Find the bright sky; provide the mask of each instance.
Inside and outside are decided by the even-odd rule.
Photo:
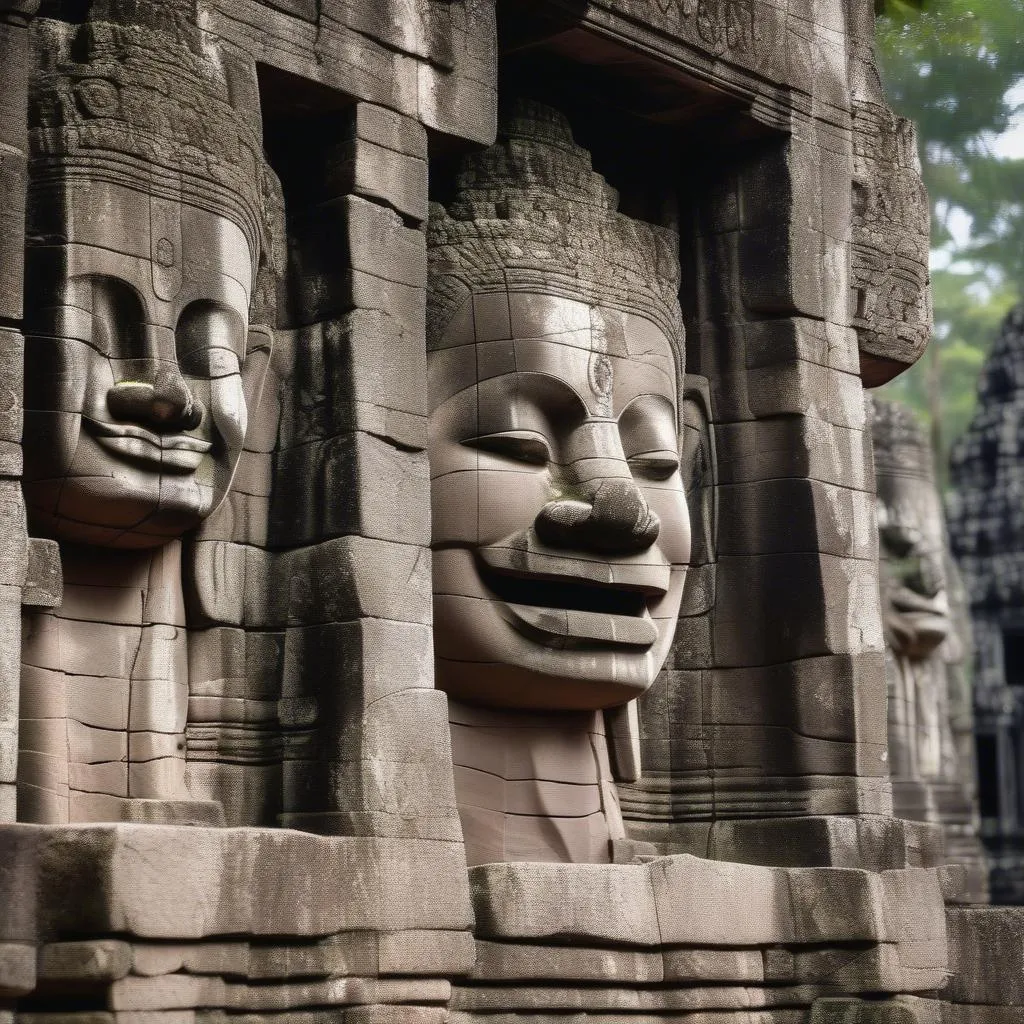
[[[1021,108],[1012,119],[1006,131],[997,136],[993,136],[990,143],[992,152],[1003,159],[1024,159],[1024,79],[1005,93],[1005,100],[1009,106],[1016,106]],[[957,247],[965,245],[970,237],[971,219],[964,211],[954,210],[948,219],[948,226]],[[933,269],[940,269],[950,266],[950,251],[944,248],[931,251],[931,261]]]
[[[994,140],[993,149],[996,154],[1002,157],[1015,159],[1024,158],[1024,109],[1018,111],[1008,130]],[[1005,97],[1008,104],[1012,106],[1019,106],[1024,105],[1024,80],[1008,91]]]

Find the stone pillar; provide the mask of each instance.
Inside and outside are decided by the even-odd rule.
[[[312,738],[286,737],[284,772],[284,824],[337,835],[375,835],[461,842],[452,789],[444,696],[434,690],[430,625],[430,583],[424,330],[425,301],[426,135],[411,118],[362,102],[324,140],[326,174],[308,207],[293,214],[303,274],[294,335],[294,374],[284,407],[270,533],[295,546],[291,556],[277,560],[277,578],[290,592],[284,656],[283,726],[298,729],[313,697],[317,708]],[[294,495],[312,490],[301,515],[296,514]]]
[[[865,430],[857,341],[847,315],[851,150],[848,136],[800,128],[790,140],[768,141],[740,158],[724,154],[714,171],[694,185],[698,195],[684,264],[698,268],[689,297],[688,369],[709,379],[717,510],[713,553],[689,582],[665,694],[651,693],[651,701],[671,700],[673,707],[641,707],[641,720],[653,723],[644,747],[644,790],[664,789],[663,773],[670,773],[667,814],[686,826],[672,829],[678,843],[704,845],[714,830],[713,855],[724,859],[774,855],[759,840],[746,850],[739,831],[765,833],[766,819],[791,819],[810,836],[808,817],[891,814],[886,747],[885,692],[875,558],[873,487]],[[646,813],[633,808],[638,836],[657,839],[660,830],[640,824]],[[786,856],[810,856],[808,849],[791,837]],[[853,848],[813,856],[854,856]],[[761,818],[752,826],[720,819]],[[654,732],[670,725],[660,744]]]
[[[4,197],[0,220],[0,509],[5,526],[0,542],[0,770],[0,822],[13,822],[16,818],[15,788],[17,769],[22,586],[28,575],[28,550],[24,505],[20,489],[23,374],[23,286],[27,148],[28,23],[38,8],[38,0],[6,0],[0,4],[0,192]]]

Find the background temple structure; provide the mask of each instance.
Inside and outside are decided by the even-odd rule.
[[[966,883],[971,902],[986,902],[988,891],[988,864],[979,840],[972,693],[970,674],[973,653],[969,619],[962,582],[954,564],[929,439],[909,407],[869,397],[878,510],[883,630],[886,642],[889,754],[895,816],[941,825],[947,862],[970,868]]]
[[[876,476],[864,394],[915,362],[929,341],[928,218],[912,127],[889,111],[872,60],[872,0],[0,0],[0,486],[5,514],[0,540],[0,1011],[17,1024],[313,1024],[803,1023],[987,1024],[1024,1018],[1024,919],[1016,909],[989,907],[940,810],[963,776],[894,776],[879,575]]]
[[[1022,611],[1024,548],[1024,520],[1020,501],[1024,480],[1021,472],[1019,416],[1024,393],[1024,311],[1018,308],[1008,315],[980,377],[978,412],[952,454],[951,477],[955,488],[950,498],[949,517],[953,546],[966,586],[976,648],[974,690],[982,835],[990,857],[993,901],[1024,904],[1024,747],[1024,707],[1021,702],[1024,619]]]

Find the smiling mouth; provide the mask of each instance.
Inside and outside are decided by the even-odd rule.
[[[109,424],[83,416],[83,423],[99,445],[119,457],[151,468],[169,472],[190,473],[198,469],[203,459],[212,449],[213,442],[181,433],[161,435],[134,424]]]
[[[943,592],[930,597],[916,592],[905,586],[900,586],[891,593],[889,601],[901,634],[900,649],[915,657],[925,657],[945,640],[952,628],[947,598]]]
[[[658,630],[649,613],[648,604],[653,595],[648,588],[632,588],[570,577],[555,573],[532,573],[511,572],[495,567],[481,554],[477,566],[481,580],[501,605],[506,621],[521,634],[545,646],[563,649],[614,647],[649,648],[658,638]]]

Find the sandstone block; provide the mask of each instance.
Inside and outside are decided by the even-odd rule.
[[[126,976],[132,968],[132,950],[129,944],[120,940],[108,939],[49,943],[39,949],[37,971],[40,982],[56,983],[65,982],[88,982],[93,983],[117,980]]]
[[[949,947],[949,968],[952,974],[946,993],[947,997],[957,1003],[1024,1008],[1024,908],[1008,907],[958,908],[946,910]]]
[[[656,946],[661,941],[654,891],[646,868],[639,865],[567,865],[536,863],[485,864],[470,868],[470,884],[476,920],[476,934],[481,938],[536,940],[560,939],[586,943]]]

